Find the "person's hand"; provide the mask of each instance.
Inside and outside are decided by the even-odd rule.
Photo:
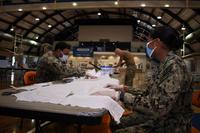
[[[124,91],[124,86],[122,85],[108,84],[104,87],[108,88],[113,89],[117,91]]]
[[[128,91],[129,87],[125,85],[124,84],[123,89],[125,92]]]
[[[93,93],[90,95],[97,95],[104,96],[108,96],[117,101],[119,100],[120,96],[120,92],[114,91],[115,90],[111,90],[107,88],[105,89],[103,89]],[[106,89],[107,89],[107,90],[106,91]]]
[[[113,66],[113,68],[117,68],[119,66],[115,65],[117,66]]]

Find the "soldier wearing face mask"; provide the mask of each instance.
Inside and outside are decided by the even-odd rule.
[[[60,62],[62,62],[66,64],[67,62],[68,56],[70,52],[71,47],[69,46],[71,45],[65,44],[66,47],[62,50],[61,55],[62,53],[61,57],[58,58],[62,61]],[[65,42],[61,42],[59,43],[63,43]]]
[[[76,76],[83,76],[84,74],[84,72],[77,69],[68,68],[66,65],[63,65],[62,61],[65,62],[67,61],[66,55],[68,55],[70,51],[70,45],[67,44],[63,42],[56,43],[55,48],[51,55],[47,53],[43,55],[40,59],[38,63],[37,72],[37,81],[40,82],[47,82],[51,81],[60,80],[67,77]]]
[[[68,56],[64,54],[63,55],[63,56],[58,59],[60,59],[62,63],[66,64],[67,62]]]
[[[140,90],[129,92],[133,89],[126,89],[121,86],[116,87],[111,85],[109,87],[117,90],[121,90],[120,95],[115,95],[119,97],[114,97],[114,99],[119,99],[125,103],[131,105],[134,112],[131,115],[125,116],[120,119],[121,123],[119,125],[113,124],[111,129],[114,129],[114,133],[191,133],[191,118],[192,114],[191,103],[192,90],[190,86],[191,82],[191,78],[188,72],[185,64],[183,60],[179,56],[175,54],[174,50],[176,50],[182,46],[183,42],[179,36],[178,32],[173,29],[169,27],[156,27],[150,34],[148,42],[146,45],[146,54],[151,60],[155,60],[158,64],[158,68],[153,72],[151,80],[148,85],[144,91],[138,91]]]

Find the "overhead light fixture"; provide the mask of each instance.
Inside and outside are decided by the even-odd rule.
[[[157,19],[162,19],[162,17],[161,16],[157,16]]]
[[[137,19],[137,23],[140,23],[142,21],[138,20]]]
[[[38,39],[40,37],[36,36],[35,39]]]
[[[114,4],[117,5],[119,4],[118,1],[115,1]]]
[[[36,41],[32,40],[28,41],[33,45],[38,45],[38,43]]]
[[[49,24],[48,27],[51,28],[53,26]]]
[[[30,121],[33,123],[36,121],[33,119]]]
[[[156,27],[155,23],[154,25],[153,23],[152,27]]]
[[[72,3],[73,6],[77,6],[77,3],[75,2]]]
[[[10,31],[14,31],[14,28],[11,28]]]
[[[20,12],[24,10],[21,8],[18,9],[19,13]]]
[[[146,7],[146,4],[142,3],[141,6],[142,7]]]
[[[46,10],[48,8],[44,6],[44,7],[41,8],[44,10]]]
[[[96,14],[99,16],[102,14],[99,12]]]
[[[170,7],[170,5],[169,4],[165,4],[164,7]]]
[[[37,21],[41,20],[39,18],[35,18],[36,22]]]
[[[183,31],[187,30],[186,29],[184,25],[181,29]]]

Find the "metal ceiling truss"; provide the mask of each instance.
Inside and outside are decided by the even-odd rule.
[[[145,14],[149,16],[163,25],[168,25],[168,24],[161,20],[157,19],[158,18],[154,15],[141,9],[131,9],[134,11],[139,12]],[[75,18],[87,15],[95,14],[99,12],[97,11],[93,11],[95,12],[88,12],[84,14],[80,14],[64,19],[68,21],[72,19],[76,19]],[[116,14],[122,16],[128,16],[130,18],[134,16],[126,14],[119,12],[120,13],[107,11],[101,11],[103,12],[108,14],[108,13],[112,14]],[[55,27],[57,26],[61,23],[65,23],[63,22],[65,21],[58,23],[48,30],[48,31],[43,34],[43,36],[52,30],[54,26]],[[143,20],[140,21],[142,21],[148,25],[151,26],[153,25],[147,21]],[[140,19],[139,17],[138,19]],[[41,36],[40,38],[42,38]]]
[[[53,14],[47,15],[42,19],[40,19],[40,21],[34,25],[28,30],[27,31],[24,35],[24,37],[28,37],[26,36],[36,28],[40,26],[38,25],[40,25],[44,22],[49,18],[54,17],[52,16],[57,15],[57,14],[55,11]]]
[[[191,20],[197,16],[197,14],[195,13],[189,17],[186,21],[187,24],[190,20]],[[179,29],[180,30],[183,26],[181,23],[180,27],[179,25],[177,29]]]
[[[176,20],[182,24],[187,28],[189,32],[193,32],[194,31],[189,24],[177,15],[170,11],[171,10],[166,9],[162,9],[162,10]]]
[[[63,19],[64,20],[67,18],[62,14],[60,10],[56,10],[55,12],[57,12]],[[68,23],[70,23],[72,26],[72,24],[69,20]],[[63,12],[64,12],[64,11],[63,10]],[[66,27],[66,26],[65,25],[65,27]]]
[[[101,8],[100,11],[102,13],[101,17],[105,18],[109,18],[109,14],[115,14],[129,18],[132,18],[139,19],[146,24],[150,26],[152,25],[149,21],[141,20],[139,16],[139,18],[133,17],[133,16],[126,13],[127,10],[124,9],[124,11],[120,12],[121,10],[120,8],[130,8],[134,11],[141,13],[139,14],[144,14],[149,16],[149,19],[152,18],[157,22],[158,22],[163,25],[168,25],[171,23],[166,23],[161,19],[157,19],[157,17],[153,14],[153,10],[151,13],[138,8],[142,2],[146,3],[147,7],[158,7],[162,8],[161,10],[163,11],[161,17],[165,13],[172,17],[172,18],[176,20],[187,28],[189,32],[193,32],[193,30],[189,24],[188,23],[188,22],[197,15],[193,15],[185,21],[176,14],[166,8],[163,8],[164,3],[166,3],[166,1],[154,1],[156,0],[148,1],[141,1],[137,0],[133,1],[120,1],[119,6],[114,5],[112,1],[107,1],[85,2],[77,2],[79,6],[75,7],[71,5],[73,1],[69,2],[46,3],[35,4],[33,4],[28,0],[22,0],[25,2],[30,4],[21,5],[20,4],[14,5],[1,6],[0,11],[1,12],[8,12],[17,11],[20,5],[21,7],[24,11],[28,11],[41,10],[42,5],[47,6],[48,10],[52,10],[56,9],[54,13],[50,14],[49,15],[44,12],[45,16],[45,18],[41,19],[38,23],[34,25],[29,29],[27,29],[21,26],[17,25],[17,23],[24,19],[24,18],[30,14],[30,12],[26,12],[22,14],[22,15],[9,25],[9,27],[3,32],[9,32],[10,28],[14,26],[21,28],[21,29],[27,31],[24,35],[25,38],[27,38],[28,34],[32,32],[33,33],[39,35],[39,40],[48,33],[52,31],[52,29],[56,28],[56,29],[61,32],[54,36],[56,36],[60,35],[62,33],[66,30],[73,31],[77,31],[73,29],[77,26],[69,21],[78,17],[85,16],[89,19],[90,15],[98,13],[98,11],[92,12],[87,12],[83,9],[97,8]],[[182,1],[174,0],[175,1],[170,1],[171,6],[169,7],[193,8],[193,9],[196,13],[200,15],[200,11],[198,8],[200,5],[198,1],[190,1],[188,5]],[[60,11],[60,9],[81,9],[82,12],[76,13],[78,14],[68,18],[67,18],[61,13],[65,11]],[[57,23],[47,30],[41,27],[39,27],[40,24],[45,23],[45,21],[50,18],[56,22]],[[103,8],[119,8],[119,11],[119,12],[104,11]],[[38,33],[34,32],[34,29],[38,27],[46,31],[42,34],[42,35]],[[63,19],[63,21],[59,22],[52,16],[57,15],[57,14],[61,16]],[[60,25],[64,26],[64,30],[59,30],[56,26]],[[62,23],[66,22],[66,21],[72,26],[68,27]],[[1,21],[5,23],[11,23],[6,20],[0,19],[0,21]],[[177,28],[177,29],[181,29],[181,25]],[[55,0],[51,0],[51,2],[55,2]],[[180,9],[180,11],[178,14],[182,11]],[[191,50],[193,49],[188,48]],[[30,21],[29,24],[31,24]]]
[[[194,1],[191,0],[187,2],[182,0],[183,1],[177,0],[161,0],[163,1],[157,0],[135,0],[131,0],[119,1],[119,4],[117,5],[114,4],[114,1],[81,1],[77,1],[60,2],[55,0],[51,0],[50,3],[44,3],[41,1],[38,3],[33,2],[14,4],[12,6],[12,2],[8,3],[8,1],[6,5],[4,5],[4,3],[1,5],[0,12],[8,12],[17,11],[17,9],[22,8],[23,8],[24,11],[37,11],[41,10],[42,7],[45,6],[47,7],[47,10],[57,10],[76,9],[87,9],[106,8],[136,8],[141,7],[141,3],[145,3],[147,5],[144,7],[155,8],[164,8],[164,5],[167,3],[171,4],[170,5],[170,7],[175,8],[175,7],[180,8],[199,8],[200,6],[199,1],[196,0]],[[72,4],[73,2],[77,2],[77,6],[72,6]]]
[[[59,23],[58,23],[50,28],[44,33],[43,34],[43,35],[39,37],[41,38],[47,34],[49,32],[55,27],[59,25],[60,23],[64,23],[65,21],[69,21],[69,20],[77,18],[83,16],[85,16],[86,14],[77,14],[79,15],[75,15],[71,17],[70,17],[63,21]],[[108,11],[104,11],[104,13],[111,14],[115,14],[125,16],[123,15],[127,16],[127,17],[132,19],[133,18],[138,19],[133,16],[128,14],[125,14],[117,12]],[[88,15],[91,15],[99,13],[97,12],[99,11],[95,11],[91,12],[87,12],[87,16]],[[142,20],[140,21],[145,23],[150,26],[152,26],[150,25],[152,24],[147,21],[139,19]]]
[[[147,15],[154,19],[156,21],[163,25],[169,25],[163,21],[161,20],[163,19],[157,19],[157,15],[156,17],[154,14],[147,12],[142,9],[131,9],[134,11]]]
[[[56,20],[56,19],[52,17],[49,19],[51,19],[57,23],[58,23],[60,22]],[[59,31],[61,30],[56,27],[55,28],[55,29]],[[63,24],[61,24],[62,26],[66,28],[67,27]],[[48,14],[44,12],[42,13],[45,14],[47,17]]]
[[[171,15],[171,18],[170,21],[168,23],[169,26],[171,22],[175,20]],[[181,9],[178,11],[177,15],[180,14],[182,12],[182,9]],[[178,21],[180,24],[181,22]],[[168,15],[170,15],[168,14]],[[163,11],[164,12],[164,11]],[[177,20],[176,21],[177,21]]]
[[[18,22],[22,20],[27,16],[31,13],[30,12],[26,12],[24,13],[19,17],[11,24],[9,26],[5,31],[5,32],[9,32],[12,27],[13,26],[17,25]]]
[[[31,25],[35,25],[34,24],[24,19],[26,17],[25,15],[22,19],[23,21]],[[15,24],[13,24],[13,23],[9,25],[12,26],[18,25],[16,24],[19,22],[21,21],[19,21]],[[13,14],[10,13],[8,14],[14,17],[19,17],[14,15]],[[30,12],[29,16],[30,14],[31,16],[36,18],[36,16],[35,16]],[[45,31],[47,29],[45,29],[41,27],[37,27]],[[38,35],[40,35],[40,33],[32,32]],[[8,28],[7,33],[9,30]],[[28,16],[28,15],[27,14],[27,16]],[[20,15],[20,17],[21,17],[21,16]],[[11,28],[12,27],[10,27],[10,28]],[[5,31],[4,30],[4,32],[5,32]]]
[[[26,16],[24,16],[24,18],[22,18],[24,22],[25,22],[31,25],[34,25],[33,23],[31,23],[28,21],[24,19]],[[18,16],[14,15],[13,14],[9,13],[9,15],[10,15],[16,18],[16,19]],[[33,30],[32,33],[36,34],[36,35],[40,35],[40,33],[34,32]],[[42,28],[42,27],[37,27],[45,31],[46,29]],[[15,25],[10,25],[10,26],[14,26],[17,25],[17,23],[19,23],[20,21],[17,22]],[[37,18],[31,13],[29,15],[31,15],[33,17]],[[33,39],[28,37],[24,37],[29,39]],[[24,30],[27,31],[28,29]],[[28,16],[28,15],[27,15]],[[21,17],[21,16],[20,16]],[[19,27],[19,26],[18,27]]]
[[[17,25],[16,27],[15,25],[15,29],[20,28],[18,29],[26,30],[24,31],[29,30],[21,26]],[[8,21],[0,18],[0,22],[1,21],[5,23],[11,23]],[[25,37],[28,39],[32,39],[33,38]],[[11,34],[14,34],[14,31],[12,31]],[[33,33],[38,34],[38,33],[33,32]],[[4,30],[4,32],[5,32],[5,31]]]

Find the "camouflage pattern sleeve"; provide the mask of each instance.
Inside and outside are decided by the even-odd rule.
[[[56,75],[58,76],[55,76],[60,78],[58,79],[61,79],[65,77],[64,69],[61,62],[56,58],[51,57],[53,58],[49,57],[48,60],[48,66],[52,72]]]
[[[168,64],[165,65],[163,70],[161,70],[161,73],[159,81],[155,87],[158,89],[153,89],[151,96],[150,104],[152,109],[154,112],[155,113],[160,116],[163,116],[169,113],[172,109],[172,108],[176,106],[177,98],[178,100],[181,96],[181,94],[189,90],[185,90],[189,88],[190,82],[189,76],[183,76],[188,74],[184,71],[184,67],[179,64],[178,62],[174,62],[174,60],[170,60]],[[186,84],[186,86],[183,86],[183,82],[187,83]]]
[[[64,70],[65,76],[70,77],[71,76],[75,76],[80,77],[85,75],[85,71],[79,68],[76,68],[70,67],[66,65],[64,65],[64,68],[65,72]]]
[[[123,95],[123,102],[128,105],[132,105],[136,99],[137,99],[142,96],[145,96],[148,92],[146,90],[142,89],[137,89],[130,86],[128,86],[126,91]]]
[[[46,53],[39,59],[37,70],[37,82],[47,82],[51,81],[60,80],[67,77],[74,76],[80,76],[84,75],[84,72],[79,70],[80,69],[74,69],[65,67],[61,61],[52,54]]]
[[[125,133],[129,132],[134,133],[142,133],[146,132],[159,133],[189,133],[191,130],[191,118],[192,114],[191,103],[192,90],[190,86],[191,80],[186,68],[185,64],[180,57],[170,52],[166,58],[165,61],[161,62],[159,67],[157,73],[154,74],[155,78],[150,79],[154,82],[150,82],[147,89],[144,93],[140,95],[136,95],[133,93],[128,95],[124,93],[124,101],[131,102],[134,112],[132,115],[126,117],[122,117],[120,121],[121,121],[121,125],[116,126],[118,130],[115,131],[115,133]]]
[[[167,64],[161,64],[164,66],[160,66],[165,69],[160,69],[160,71],[158,77],[159,80],[155,80],[154,82],[156,83],[152,86],[150,93],[146,96],[140,97],[136,97],[133,104],[133,108],[136,110],[140,110],[140,108],[148,112],[152,112],[152,116],[153,115],[156,117],[160,117],[165,115],[169,113],[176,105],[177,99],[180,98],[183,91],[188,91],[183,89],[185,88],[189,88],[188,84],[190,84],[190,79],[186,76],[183,75],[187,75],[183,68],[178,62],[174,62],[174,60],[170,60],[172,61],[168,61]],[[183,84],[183,82],[185,82],[187,86],[182,86]]]

